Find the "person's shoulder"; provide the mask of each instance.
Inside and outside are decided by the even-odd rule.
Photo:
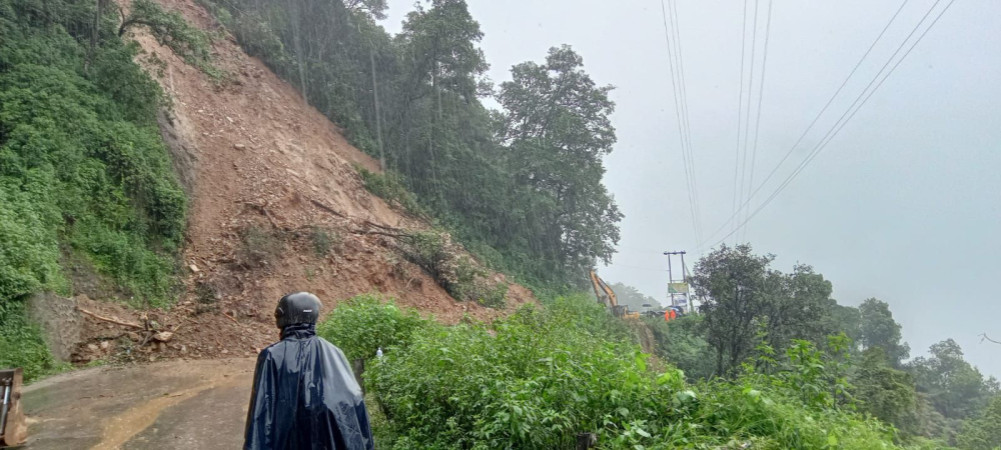
[[[321,343],[321,345],[331,347],[340,351],[339,347],[338,347],[324,338],[318,335],[314,337],[318,340],[317,341]]]
[[[262,349],[259,354],[259,359],[264,358],[270,358],[277,353],[282,352],[283,347],[286,345],[283,339],[275,342]]]
[[[316,336],[316,338],[320,344],[320,345],[325,347],[344,357],[344,352],[338,347],[324,338],[320,336]]]

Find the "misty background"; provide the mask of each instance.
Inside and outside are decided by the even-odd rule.
[[[889,303],[914,357],[925,353],[929,345],[950,337],[960,344],[969,360],[987,375],[1001,376],[1000,347],[981,342],[980,333],[1001,338],[1001,304],[997,300],[1001,247],[1001,105],[1001,60],[997,44],[1001,4],[987,0],[957,0],[895,71],[836,137],[774,201],[724,242],[749,241],[757,254],[775,253],[774,268],[789,272],[796,263],[810,264],[834,284],[834,296],[841,304],[855,305],[872,296]],[[471,1],[468,6],[485,34],[481,46],[491,66],[489,76],[496,84],[509,79],[510,66],[528,60],[542,61],[550,46],[568,43],[584,58],[585,68],[598,84],[612,84],[618,142],[607,161],[606,183],[624,214],[622,237],[612,264],[598,271],[607,281],[626,283],[663,302],[666,297],[666,250],[686,250],[689,268],[733,226],[711,237],[733,214],[744,4],[737,1],[682,1],[677,4],[697,188],[705,243],[699,247],[689,208],[661,5],[653,0],[611,2],[562,0]],[[901,6],[899,1],[799,2],[776,0],[772,6],[754,173],[755,188],[785,155]],[[909,1],[839,97],[750,205],[753,211],[809,153],[936,1]],[[768,2],[759,0],[752,114],[756,113]],[[389,17],[381,23],[396,34],[412,0],[389,0]],[[752,32],[749,28],[744,43],[749,60]],[[752,21],[755,1],[748,1],[748,24]],[[940,1],[929,22],[948,2]]]

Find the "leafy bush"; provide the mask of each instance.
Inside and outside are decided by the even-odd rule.
[[[964,449],[979,450],[995,449],[1001,446],[1001,395],[995,395],[985,410],[981,413],[979,417],[965,423],[962,431],[957,437],[958,444]]]
[[[43,289],[69,295],[73,289],[59,264],[62,259],[82,259],[112,281],[133,305],[167,305],[175,295],[176,253],[184,238],[186,198],[175,176],[155,120],[155,112],[163,106],[164,96],[155,82],[133,61],[140,51],[137,43],[125,43],[116,35],[118,15],[109,8],[94,30],[95,2],[0,0],[0,227],[0,366],[23,365],[29,380],[59,368],[41,340],[40,330],[23,314],[25,297]],[[184,45],[192,35],[171,34],[172,45]],[[202,41],[189,49],[208,56]],[[133,3],[134,8],[152,4],[146,0]],[[91,36],[98,37],[95,48],[88,46]]]
[[[892,447],[892,434],[876,421],[841,410],[806,405],[792,385],[777,382],[782,379],[753,373],[733,381],[718,379],[688,386],[681,371],[669,366],[659,373],[646,363],[648,359],[630,339],[629,329],[583,295],[551,299],[544,308],[526,306],[509,318],[487,325],[427,326],[414,329],[407,342],[371,364],[365,376],[368,384],[386,414],[389,431],[380,431],[379,436],[391,436],[394,442],[379,442],[382,447],[402,448],[574,448],[578,432],[596,432],[600,448],[735,448],[749,443],[755,448],[873,448]],[[345,314],[339,321],[353,324],[355,320]],[[805,369],[797,363],[788,369],[795,372]]]
[[[391,205],[399,207],[406,211],[419,216],[426,216],[426,212],[417,201],[416,196],[408,190],[401,176],[394,172],[388,171],[382,174],[370,171],[365,168],[357,165],[356,169],[361,176],[365,188]]]
[[[146,27],[159,44],[167,46],[176,54],[184,59],[187,63],[197,67],[217,81],[223,77],[223,72],[211,64],[211,38],[204,31],[187,23],[180,13],[173,11],[166,11],[158,4],[152,0],[135,0],[131,3],[129,15],[124,18],[118,30],[118,35],[122,37],[131,27],[142,26]]]
[[[240,263],[246,267],[251,268],[258,268],[263,267],[275,261],[284,247],[281,237],[273,230],[264,228],[254,225],[250,225],[240,229],[239,233],[241,240],[241,245],[237,252]]]
[[[332,248],[339,248],[342,243],[342,237],[335,231],[313,226],[310,230],[309,236],[313,247],[314,253],[319,257],[324,257],[329,254]]]
[[[369,359],[375,356],[377,350],[380,346],[387,351],[393,351],[407,347],[415,330],[430,326],[431,322],[423,319],[412,309],[404,311],[397,307],[394,303],[374,294],[367,294],[354,297],[338,305],[317,327],[317,333],[343,350],[350,361],[359,358]]]
[[[475,301],[487,307],[502,308],[506,303],[507,286],[502,283],[494,283],[487,279],[487,273],[466,255],[462,247],[453,243],[450,233],[436,230],[414,231],[399,237],[401,251],[406,259],[420,267],[434,279],[436,283],[448,292],[454,299],[462,301]]]
[[[0,242],[0,301],[8,301],[44,289],[67,294],[71,290],[59,267],[60,252],[72,252],[88,258],[101,274],[110,276],[137,303],[164,305],[173,297],[175,285],[170,278],[176,269],[174,255],[184,236],[186,202],[155,124],[154,112],[162,105],[163,96],[156,84],[132,61],[139,49],[114,37],[111,20],[102,22],[104,39],[91,53],[85,44],[93,23],[93,4],[71,6],[59,1],[49,4],[52,14],[40,15],[29,3],[0,0],[0,19],[5,37],[0,43]]]
[[[481,281],[477,284],[479,291],[476,297],[476,301],[483,306],[498,309],[506,307],[506,296],[509,286],[504,283],[498,283],[491,287],[490,287],[488,283]]]
[[[716,357],[714,351],[705,340],[703,331],[700,327],[704,316],[696,315],[689,315],[667,322],[661,317],[644,317],[643,321],[653,333],[655,342],[656,354],[663,359],[670,362],[685,372],[690,380],[708,378],[714,374]]]
[[[58,363],[42,340],[40,329],[28,320],[25,303],[21,301],[0,302],[0,360],[0,368],[20,367],[24,369],[25,382],[30,382],[42,376],[60,371],[65,368],[65,364]]]

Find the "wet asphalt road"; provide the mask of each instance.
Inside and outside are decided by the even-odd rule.
[[[102,367],[78,371],[49,378],[26,387],[23,392],[24,404],[29,423],[29,439],[25,448],[31,450],[68,449],[240,449],[252,381],[255,358],[241,358],[220,360],[172,361],[124,367]]]

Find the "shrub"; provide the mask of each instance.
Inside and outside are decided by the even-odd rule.
[[[309,236],[311,241],[314,253],[319,257],[324,257],[328,255],[332,248],[339,248],[342,243],[342,238],[337,232],[314,226],[310,228]]]
[[[29,320],[26,309],[26,303],[22,300],[0,302],[0,368],[20,367],[24,369],[25,382],[30,382],[44,376],[65,369],[66,365],[58,362],[43,341],[40,328]]]
[[[426,212],[417,201],[416,196],[407,189],[402,177],[394,172],[388,171],[381,174],[370,171],[360,166],[355,166],[361,177],[365,188],[381,198],[391,205],[399,207],[406,211],[419,216],[427,216]]]
[[[389,430],[378,433],[395,441],[379,443],[384,448],[574,448],[578,432],[595,432],[602,448],[734,448],[751,445],[755,448],[890,448],[892,435],[879,422],[844,411],[807,406],[798,392],[766,375],[749,374],[735,381],[716,379],[689,386],[681,371],[669,366],[659,373],[647,365],[647,358],[630,339],[629,329],[584,295],[547,300],[545,308],[526,306],[507,319],[495,321],[493,325],[463,324],[450,327],[433,326],[414,328],[406,346],[400,346],[371,364],[365,376],[369,387],[386,413]],[[793,365],[789,370],[799,371],[804,367]],[[348,316],[341,321],[353,323]]]
[[[114,37],[112,20],[102,21],[102,38],[92,52],[87,46],[94,17],[93,3],[69,5],[62,0],[50,1],[44,15],[29,2],[0,1],[0,29],[5,38],[0,41],[0,243],[0,303],[45,289],[69,295],[70,287],[58,263],[64,252],[87,259],[100,273],[113,279],[123,293],[133,298],[132,304],[166,305],[175,296],[176,251],[184,238],[186,199],[175,176],[155,122],[155,111],[163,105],[163,93],[133,60],[139,49]]]
[[[486,307],[499,309],[506,307],[506,295],[510,285],[503,283],[498,283],[491,287],[486,283],[482,281],[478,283],[479,293],[476,298],[476,302]]]
[[[706,341],[700,326],[703,316],[697,315],[687,315],[668,322],[661,317],[646,317],[642,319],[652,332],[654,337],[656,354],[684,371],[690,381],[711,377],[715,370],[715,351]]]
[[[196,281],[194,291],[196,303],[195,314],[201,314],[207,312],[219,311],[219,307],[218,303],[219,299],[217,291],[214,286],[210,283],[202,281]]]
[[[486,278],[488,274],[469,257],[464,254],[464,250],[453,242],[449,233],[435,230],[415,231],[400,237],[402,251],[407,260],[419,266],[433,278],[437,284],[447,291],[455,299],[461,301],[475,301],[486,307],[502,308],[506,303],[507,286],[500,283],[492,283]]]
[[[272,230],[263,228],[256,225],[250,225],[241,229],[239,233],[241,240],[241,246],[238,251],[238,258],[241,264],[249,268],[258,268],[266,266],[274,261],[283,249],[283,244],[280,236]]]
[[[369,359],[375,356],[377,348],[381,347],[388,352],[406,348],[414,331],[431,325],[430,321],[422,319],[414,309],[402,310],[391,301],[374,294],[366,294],[354,297],[338,305],[317,327],[318,334],[343,350],[350,360],[361,358]]]
[[[178,12],[165,10],[158,4],[151,0],[134,0],[131,5],[129,14],[119,26],[118,35],[121,36],[133,27],[140,26],[146,27],[159,44],[169,47],[174,53],[182,58],[189,64],[198,68],[218,82],[225,74],[211,63],[211,39],[208,34],[196,27],[190,25]]]

